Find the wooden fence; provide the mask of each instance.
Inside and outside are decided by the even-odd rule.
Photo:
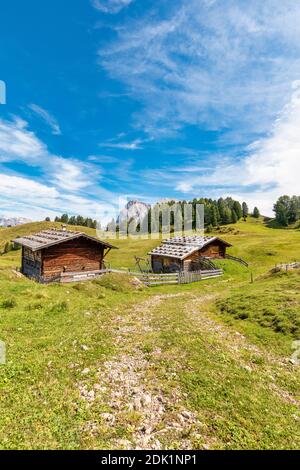
[[[244,260],[240,258],[227,254],[226,255],[226,259],[227,259],[238,262],[239,263],[247,267],[249,267],[249,264]]]
[[[184,271],[166,274],[159,274],[140,272],[128,272],[128,274],[138,278],[140,280],[145,284],[149,286],[163,285],[178,284],[186,284],[200,281],[221,276],[223,275],[223,270],[219,269],[215,269],[213,270],[209,270],[189,272]],[[111,270],[111,272],[124,272],[126,271]]]
[[[276,272],[283,271],[287,271],[300,268],[300,262],[294,262],[292,263],[287,264],[283,263],[279,263],[275,265],[275,270]]]
[[[178,272],[167,274],[156,274],[148,272],[135,272],[108,268],[101,270],[86,272],[79,272],[61,273],[61,283],[77,282],[91,280],[101,275],[109,273],[118,273],[130,275],[139,279],[140,281],[149,286],[176,284],[186,284],[222,276],[224,272],[220,269],[208,270],[189,272]]]

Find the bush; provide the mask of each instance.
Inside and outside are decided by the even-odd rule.
[[[63,302],[58,302],[50,306],[49,311],[49,313],[62,313],[68,311],[68,305],[66,301],[61,301]]]
[[[11,298],[12,299],[6,299],[2,301],[1,306],[3,308],[7,309],[11,309],[15,307],[16,307],[17,303],[15,299]]]
[[[269,328],[276,332],[292,336],[297,340],[300,335],[300,309],[299,300],[296,298],[291,299],[288,295],[282,294],[278,294],[274,297],[274,292],[270,291],[265,291],[263,300],[259,294],[247,295],[238,294],[227,299],[221,300],[217,302],[217,306],[221,314],[228,315],[238,320],[247,320],[256,323],[265,328]]]

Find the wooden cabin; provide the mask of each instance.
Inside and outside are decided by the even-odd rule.
[[[163,241],[162,245],[156,248],[149,253],[151,257],[151,266],[154,273],[166,272],[189,271],[197,271],[202,269],[205,264],[205,260],[222,259],[226,258],[226,249],[231,246],[229,243],[217,237],[210,237],[191,236],[187,237],[176,237]]]
[[[60,230],[50,229],[36,234],[15,239],[13,242],[22,247],[22,261],[21,272],[28,277],[42,283],[46,283],[67,280],[83,280],[95,276],[99,270],[104,268],[104,259],[110,250],[116,247],[105,242],[81,232],[69,231],[65,229]]]

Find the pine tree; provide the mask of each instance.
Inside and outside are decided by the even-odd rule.
[[[253,211],[253,216],[254,218],[258,218],[260,217],[260,213],[258,208],[256,206]]]
[[[220,216],[220,219],[221,223],[227,223],[225,222],[226,216],[225,218],[226,206],[223,198],[220,198],[217,203],[218,204],[218,208]]]
[[[238,219],[238,217],[235,211],[235,210],[230,211],[232,212],[232,221],[233,225],[235,223],[237,223]]]
[[[237,217],[237,220],[240,220],[243,214],[242,208],[240,203],[238,201],[234,201],[233,206],[233,208],[232,208],[235,213]]]
[[[215,205],[212,205],[211,210],[211,224],[213,227],[217,227],[218,225],[218,217],[217,210]]]
[[[69,218],[68,214],[63,214],[60,219],[60,222],[66,224],[68,224]]]
[[[226,226],[226,224],[230,224],[232,221],[232,212],[230,208],[229,207],[225,207],[225,209],[223,218],[223,222]]]
[[[82,216],[78,215],[76,219],[76,225],[80,226],[84,226],[84,222],[85,222],[84,218]]]
[[[247,206],[246,202],[243,202],[242,207],[242,215],[244,219],[245,222],[249,213],[248,204]]]

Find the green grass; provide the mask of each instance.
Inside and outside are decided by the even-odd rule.
[[[299,426],[299,408],[281,398],[278,394],[273,392],[273,373],[276,377],[276,383],[292,394],[297,392],[298,383],[291,367],[286,366],[282,368],[270,364],[266,355],[247,349],[247,342],[240,342],[233,327],[220,332],[219,323],[212,322],[209,313],[210,301],[202,303],[201,298],[190,301],[188,307],[185,302],[176,301],[176,310],[170,309],[170,305],[166,305],[156,312],[155,322],[160,331],[160,336],[157,341],[163,352],[158,374],[164,374],[167,369],[177,372],[169,386],[175,388],[179,385],[185,394],[186,406],[195,411],[203,425],[200,437],[193,440],[194,448],[201,448],[205,444],[214,449],[266,449],[299,448],[300,441]]]
[[[82,381],[92,385],[105,362],[126,350],[127,355],[138,347],[148,359],[158,347],[162,352],[161,357],[155,357],[146,382],[171,394],[174,389],[181,390],[181,403],[195,412],[203,426],[199,436],[190,437],[194,448],[210,447],[219,449],[252,448],[300,448],[299,426],[299,368],[289,363],[293,340],[300,340],[300,272],[271,274],[276,263],[300,261],[300,231],[298,227],[284,229],[268,227],[262,220],[249,218],[231,227],[226,227],[215,233],[232,243],[229,253],[249,261],[249,268],[228,260],[217,262],[224,270],[224,277],[189,285],[142,288],[126,276],[110,275],[92,282],[43,286],[19,276],[15,269],[20,266],[20,251],[0,256],[0,339],[6,343],[7,364],[0,366],[0,449],[74,449],[109,448],[115,445],[115,438],[132,439],[138,417],[132,412],[125,414],[121,423],[108,429],[99,416],[109,408],[107,402],[99,401],[92,407],[80,397],[79,386]],[[120,249],[109,252],[108,261],[116,268],[135,267],[134,255],[144,257],[160,241],[131,239],[110,241]],[[152,316],[145,316],[152,330],[144,329],[138,323],[133,337],[125,335],[123,347],[117,343],[120,317],[126,320],[129,331],[137,322],[131,318],[131,310],[153,296],[182,293],[180,298],[168,298],[153,309]],[[61,224],[41,222],[0,230],[0,249],[13,238]],[[165,437],[165,448],[180,448],[181,441]],[[82,227],[71,227],[93,235],[96,231]],[[88,428],[93,423],[99,427],[96,436]],[[250,272],[255,282],[250,283]],[[88,376],[81,373],[89,369]]]

